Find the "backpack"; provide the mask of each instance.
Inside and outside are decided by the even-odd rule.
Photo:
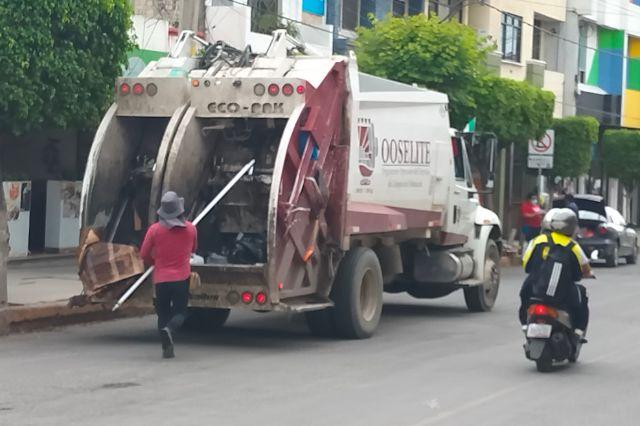
[[[580,269],[572,250],[575,245],[573,241],[565,246],[555,243],[549,234],[547,246],[549,247],[548,255],[542,262],[533,283],[532,296],[550,303],[561,303],[566,300],[567,295],[571,288],[580,278]]]

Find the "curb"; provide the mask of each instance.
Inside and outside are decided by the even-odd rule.
[[[71,252],[66,252],[47,254],[38,255],[34,255],[15,257],[9,257],[6,262],[10,265],[19,265],[33,262],[44,261],[51,261],[69,259],[76,257],[75,251]]]
[[[100,304],[88,305],[80,307],[70,307],[67,301],[44,303],[16,306],[10,306],[0,310],[0,336],[12,333],[20,333],[51,329],[55,327],[93,322],[100,322],[124,318],[145,316],[153,312],[153,308],[149,306],[132,305],[121,309],[117,312],[111,312],[110,307]]]

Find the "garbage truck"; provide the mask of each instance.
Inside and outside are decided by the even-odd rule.
[[[222,326],[233,309],[304,313],[312,334],[362,339],[373,335],[381,316],[384,292],[406,292],[415,298],[439,298],[461,289],[470,311],[489,311],[495,304],[500,282],[501,224],[496,214],[480,205],[469,162],[468,146],[449,123],[447,95],[358,72],[355,56],[314,56],[280,30],[275,32],[268,52],[258,55],[220,43],[208,43],[184,32],[172,54],[149,64],[139,76],[118,78],[115,100],[98,128],[87,165],[81,200],[82,235],[91,230],[104,243],[133,247],[140,244],[148,226],[155,221],[161,195],[169,189],[184,197],[189,217],[194,217],[246,163],[254,159],[253,173],[244,176],[198,226],[200,263],[192,266],[188,324],[205,330]],[[488,146],[486,152],[495,153],[495,146]],[[80,269],[91,268],[85,259]]]

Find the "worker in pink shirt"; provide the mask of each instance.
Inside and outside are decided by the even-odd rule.
[[[174,358],[173,332],[180,328],[186,318],[189,294],[189,280],[191,272],[190,258],[197,248],[197,231],[194,225],[184,218],[184,199],[179,197],[175,192],[169,191],[164,194],[161,200],[161,206],[158,211],[159,221],[149,227],[141,248],[141,255],[147,265],[154,265],[153,280],[155,291],[155,304],[158,317],[158,327],[162,344],[164,358]]]

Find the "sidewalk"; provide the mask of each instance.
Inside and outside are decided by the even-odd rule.
[[[62,325],[84,323],[94,321],[104,321],[119,318],[147,315],[154,310],[150,307],[132,302],[115,313],[111,312],[110,306],[99,304],[90,304],[79,307],[72,307],[69,303],[69,298],[82,294],[82,285],[78,277],[76,261],[75,257],[46,257],[21,261],[13,261],[8,264],[8,307],[0,310],[0,336],[12,332],[30,331],[50,328]]]
[[[12,262],[8,264],[8,299],[9,305],[23,305],[46,302],[66,301],[73,296],[79,295],[82,290],[82,285],[78,277],[76,261],[75,257],[64,257],[66,258],[50,259],[46,258],[21,262]]]

